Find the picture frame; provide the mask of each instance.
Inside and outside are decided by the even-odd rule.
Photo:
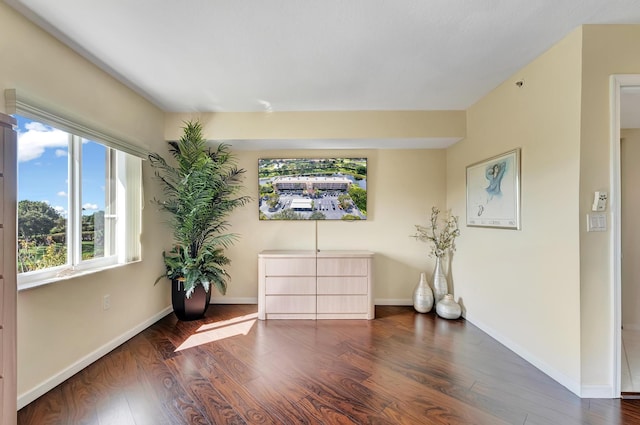
[[[324,156],[322,157],[258,158],[258,216],[260,221],[288,220],[367,221],[367,157],[358,157]]]
[[[521,149],[517,148],[512,150],[475,163],[466,167],[466,226],[497,228],[519,230],[521,226],[520,219],[520,177]]]

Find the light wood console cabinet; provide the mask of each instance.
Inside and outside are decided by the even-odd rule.
[[[271,319],[374,319],[372,261],[374,253],[366,251],[263,251],[259,256],[259,275],[258,316],[260,320]]]

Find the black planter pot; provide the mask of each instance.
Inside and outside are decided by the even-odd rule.
[[[184,282],[174,279],[172,281],[172,303],[175,315],[179,320],[188,321],[195,320],[203,318],[209,304],[211,296],[211,291],[205,292],[203,285],[197,285],[190,298],[185,298]]]

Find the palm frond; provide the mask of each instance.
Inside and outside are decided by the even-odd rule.
[[[189,296],[197,284],[202,284],[207,291],[210,285],[214,285],[223,295],[226,291],[228,276],[225,267],[231,262],[224,254],[224,249],[230,248],[239,236],[233,233],[225,233],[230,225],[226,218],[235,209],[245,205],[252,199],[248,196],[240,195],[245,170],[237,168],[234,157],[230,152],[227,144],[219,144],[216,148],[207,147],[207,142],[202,133],[202,126],[198,121],[185,122],[180,140],[169,142],[169,152],[175,164],[171,165],[158,153],[149,154],[149,161],[162,187],[162,199],[153,199],[160,209],[169,215],[169,223],[173,230],[175,247],[167,253],[163,253],[166,268],[164,276],[171,278],[182,277],[185,281],[185,289]]]

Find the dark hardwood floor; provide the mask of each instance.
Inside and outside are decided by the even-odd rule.
[[[18,412],[18,423],[23,425],[74,424],[161,425],[188,424],[542,424],[640,424],[640,400],[580,399],[472,325],[462,320],[448,321],[431,314],[418,314],[410,307],[376,307],[376,320],[320,321],[257,321],[256,305],[212,305],[203,321],[180,322],[171,314]]]

